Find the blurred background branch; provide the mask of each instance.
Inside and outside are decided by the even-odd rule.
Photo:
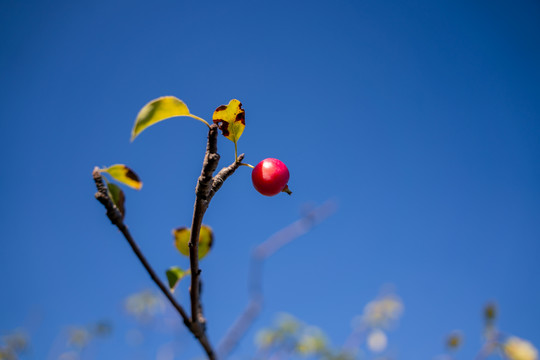
[[[220,358],[226,358],[234,349],[251,326],[259,314],[262,308],[264,300],[263,291],[263,279],[262,270],[265,260],[281,248],[301,236],[305,234],[336,211],[337,205],[335,200],[327,200],[325,203],[307,212],[298,220],[278,231],[256,247],[252,252],[250,261],[248,285],[249,301],[243,312],[239,316],[223,337],[218,346],[217,351]]]

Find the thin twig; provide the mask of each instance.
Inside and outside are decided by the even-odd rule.
[[[498,346],[498,344],[494,342],[486,342],[482,347],[478,353],[475,358],[475,360],[483,360],[488,358]]]
[[[361,345],[365,340],[367,332],[370,328],[364,323],[359,326],[353,328],[353,329],[346,339],[342,347],[341,352],[347,354],[345,353],[352,354],[357,352]]]
[[[262,267],[265,260],[282,247],[287,244],[306,233],[312,228],[336,211],[336,205],[334,200],[329,200],[306,214],[300,219],[280,230],[256,247],[252,253],[251,258],[248,285],[248,289],[250,300],[246,307],[226,333],[218,346],[218,353],[220,358],[224,358],[231,353],[256,319],[262,309],[264,298],[262,291]]]
[[[484,344],[476,356],[474,360],[482,360],[486,359],[493,353],[497,350],[500,350],[502,340],[506,335],[499,331],[494,328],[489,327],[486,330],[486,340]]]
[[[241,162],[244,158],[244,153],[237,157],[237,160],[230,165],[222,169],[214,176],[210,190],[208,196],[208,203],[212,199],[215,194],[221,187],[227,178],[231,175],[242,165]]]
[[[191,322],[187,314],[179,303],[174,298],[168,288],[164,285],[148,262],[128,230],[122,219],[122,215],[109,197],[107,189],[104,184],[98,167],[93,170],[93,176],[97,189],[95,196],[98,201],[103,204],[107,211],[107,215],[110,220],[122,233],[152,279],[181,316],[186,326],[196,337],[210,359],[215,359],[214,352],[209,342],[204,334],[197,336],[194,330]]]

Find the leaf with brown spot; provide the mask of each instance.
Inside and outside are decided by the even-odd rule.
[[[125,197],[124,193],[120,187],[113,183],[107,182],[108,192],[111,199],[120,212],[122,216],[123,220],[125,216],[125,206],[124,208],[125,201]]]
[[[104,172],[109,174],[113,178],[117,181],[135,189],[139,191],[142,187],[142,183],[136,173],[125,165],[121,164],[116,164],[104,169],[99,169],[102,173]]]
[[[213,122],[221,129],[224,136],[236,144],[243,132],[245,127],[245,112],[240,101],[232,98],[228,105],[220,105],[215,111],[213,115]]]
[[[191,114],[186,104],[179,99],[173,96],[165,96],[153,100],[146,104],[138,113],[132,132],[131,141],[132,141],[145,129],[159,122],[173,117],[186,116],[199,120],[209,126],[208,122],[198,116]]]
[[[180,227],[172,231],[174,239],[174,243],[179,252],[185,256],[189,257],[189,249],[190,233],[190,229],[184,227]],[[207,255],[211,248],[213,244],[213,233],[212,229],[208,226],[202,225],[200,230],[198,248],[199,255],[199,259],[203,258]]]

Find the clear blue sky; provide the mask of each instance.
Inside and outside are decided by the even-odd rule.
[[[127,223],[150,261],[160,273],[172,265],[187,266],[187,261],[172,249],[170,229],[190,224],[195,185],[205,145],[206,128],[194,120],[179,118],[154,126],[132,143],[128,141],[136,113],[150,99],[171,94],[183,99],[194,113],[210,120],[214,108],[240,98],[246,110],[246,128],[238,148],[253,165],[266,157],[278,157],[290,167],[292,196],[261,197],[252,187],[249,168],[241,168],[216,196],[204,221],[213,227],[217,238],[213,252],[202,262],[205,306],[211,340],[216,343],[246,303],[246,273],[250,249],[275,231],[297,219],[303,205],[335,198],[340,205],[337,214],[271,258],[266,267],[266,305],[255,327],[267,326],[276,313],[284,310],[326,330],[335,346],[342,343],[350,330],[350,321],[385,283],[393,283],[406,306],[400,327],[390,334],[390,345],[400,359],[428,359],[440,353],[445,334],[461,328],[467,340],[457,358],[471,359],[481,345],[481,308],[488,299],[499,303],[501,329],[540,345],[540,287],[540,4],[536,1],[305,1],[149,1],[97,1],[83,3],[68,1],[4,1],[0,7],[0,150],[3,155],[0,218],[0,332],[17,328],[39,313],[32,334],[32,359],[46,358],[58,333],[68,324],[87,324],[105,317],[117,325],[113,336],[95,348],[97,359],[153,359],[161,338],[158,333],[137,351],[125,344],[124,332],[132,326],[121,311],[122,298],[153,285],[119,233],[112,227],[95,199],[91,175],[92,167],[124,162],[137,171],[145,184],[141,192],[127,189]],[[219,145],[224,165],[233,161],[233,144],[221,137]],[[201,353],[196,343],[184,333],[185,359]],[[236,355],[253,352],[253,332],[248,333]],[[185,292],[178,297],[186,305]]]

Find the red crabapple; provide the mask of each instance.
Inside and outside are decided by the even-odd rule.
[[[290,196],[291,192],[287,185],[289,178],[289,171],[284,163],[277,159],[271,158],[267,158],[256,165],[252,172],[252,181],[256,190],[263,195],[268,196],[274,196],[281,192],[287,192]]]

